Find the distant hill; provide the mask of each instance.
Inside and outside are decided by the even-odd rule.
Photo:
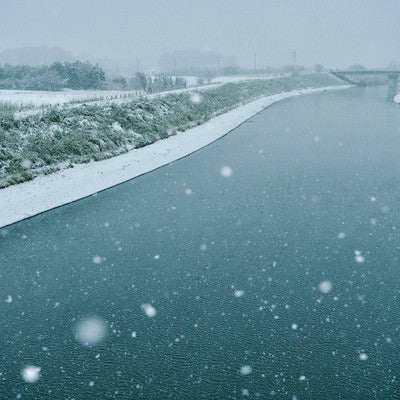
[[[8,49],[0,52],[0,64],[23,65],[34,66],[45,65],[49,65],[57,61],[64,62],[71,62],[75,61],[75,58],[71,52],[67,51],[60,47],[25,47],[21,48]]]

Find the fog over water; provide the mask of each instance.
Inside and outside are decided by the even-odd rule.
[[[290,64],[293,60],[293,51],[296,50],[297,63],[308,66],[320,63],[328,67],[346,67],[353,63],[359,63],[374,67],[385,67],[391,63],[400,61],[399,26],[400,4],[399,0],[354,0],[350,1],[288,0],[281,1],[261,0],[205,0],[201,1],[187,0],[162,1],[150,0],[35,0],[0,0],[2,19],[0,27],[1,42],[0,51],[27,46],[59,46],[71,52],[76,56],[87,56],[117,60],[131,59],[144,64],[156,64],[162,54],[181,50],[196,49],[203,51],[213,51],[225,57],[235,57],[237,64],[243,67],[252,67],[257,53],[257,66]]]

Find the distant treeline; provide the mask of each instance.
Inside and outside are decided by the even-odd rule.
[[[6,64],[0,67],[0,89],[39,90],[53,91],[65,88],[74,89],[101,89],[106,79],[105,73],[103,69],[97,65],[93,65],[88,62],[75,61],[77,62],[56,62],[49,66],[39,66],[35,67],[22,65],[12,65]]]

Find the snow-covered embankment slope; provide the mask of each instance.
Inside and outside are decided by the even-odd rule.
[[[320,88],[297,90],[261,98],[212,119],[204,124],[142,148],[135,149],[125,154],[102,161],[76,165],[72,168],[60,171],[50,175],[38,177],[31,181],[8,187],[0,190],[0,228],[51,209],[80,199],[98,192],[153,170],[185,156],[207,145],[223,136],[251,117],[277,101],[299,95],[346,88],[350,86],[333,86]]]

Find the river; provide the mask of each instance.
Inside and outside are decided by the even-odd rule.
[[[306,96],[285,100],[263,111],[220,140],[179,161],[98,194],[0,230],[0,301],[1,337],[0,397],[10,399],[262,399],[396,399],[400,397],[400,319],[399,315],[400,287],[400,107],[387,101],[385,88],[361,88]],[[81,319],[104,331],[92,342],[91,332],[80,334]],[[20,374],[28,366],[38,367],[32,383],[27,383]]]

